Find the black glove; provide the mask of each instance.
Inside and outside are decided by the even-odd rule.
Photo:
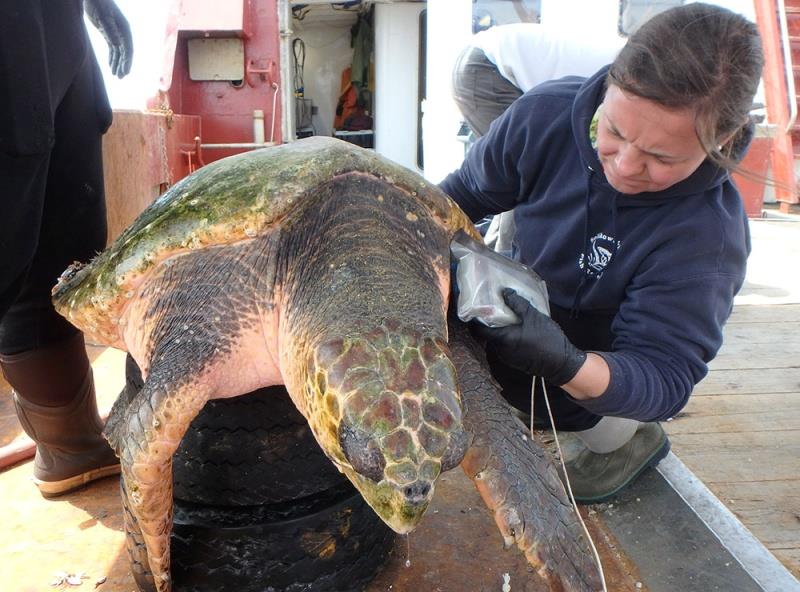
[[[487,348],[496,353],[501,361],[512,367],[535,376],[540,376],[552,384],[560,386],[570,381],[577,373],[586,359],[586,353],[578,349],[570,342],[556,322],[536,309],[524,298],[518,295],[513,289],[505,288],[502,294],[507,305],[521,320],[521,324],[493,328],[477,323],[473,327],[476,333],[487,340]]]
[[[130,27],[127,20],[112,0],[85,0],[84,9],[89,20],[103,36],[109,46],[109,64],[113,75],[122,78],[130,72],[133,53],[133,45]]]

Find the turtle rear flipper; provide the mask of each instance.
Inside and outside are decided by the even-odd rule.
[[[495,520],[507,545],[516,544],[539,574],[556,589],[578,592],[602,590],[601,577],[585,535],[556,471],[548,456],[526,432],[524,425],[512,413],[510,407],[501,397],[499,385],[491,378],[483,352],[476,344],[463,324],[451,318],[449,324],[450,346],[458,373],[462,399],[464,424],[472,439],[461,466],[469,478],[473,480],[483,500],[494,514]]]
[[[170,536],[172,528],[172,457],[191,422],[198,414],[209,398],[211,388],[202,381],[202,376],[181,372],[181,352],[173,351],[171,356],[154,356],[155,361],[140,392],[125,403],[115,405],[109,422],[110,426],[107,437],[121,459],[123,486],[127,494],[128,506],[140,530],[146,546],[148,561],[158,592],[168,592],[171,588],[170,565]]]

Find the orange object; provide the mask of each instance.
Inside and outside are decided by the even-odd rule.
[[[341,90],[335,113],[334,124],[334,129],[339,130],[345,129],[344,126],[345,122],[357,112],[358,108],[358,92],[351,82],[351,68],[349,67],[342,71],[341,82]]]

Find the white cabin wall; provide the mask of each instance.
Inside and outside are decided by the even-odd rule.
[[[457,56],[469,42],[472,35],[472,0],[428,1],[426,96],[423,120],[424,144],[424,177],[435,183],[443,180],[445,176],[460,166],[464,155],[464,144],[456,139],[461,121],[461,115],[452,97],[452,73]]]
[[[417,164],[418,71],[419,49],[419,15],[425,7],[424,3],[407,3],[376,4],[374,16],[375,56],[375,105],[374,109],[375,147],[377,152],[412,170],[419,171]]]
[[[292,29],[292,39],[299,37],[305,44],[306,57],[303,77],[304,81],[305,98],[311,100],[318,110],[318,114],[312,116],[312,122],[316,135],[332,136],[336,105],[340,94],[342,71],[351,65],[353,52],[350,46],[350,29],[352,22],[333,23],[314,19],[313,11],[302,21],[293,18]],[[293,59],[290,43],[289,55],[292,65],[289,72],[293,72]],[[293,85],[291,77],[286,83]],[[354,14],[351,21],[355,22],[356,18]]]
[[[541,22],[551,26],[562,26],[569,30],[584,30],[588,34],[614,35],[618,32],[619,10],[619,0],[541,0]]]
[[[563,26],[575,30],[584,30],[589,34],[618,34],[620,7],[620,0],[541,0],[541,22],[553,26]],[[701,0],[706,2],[724,7],[743,15],[751,20],[755,21],[755,10],[752,0]],[[662,10],[669,7],[669,4],[654,1],[652,14],[656,14]],[[696,0],[688,0],[683,3],[690,3]]]

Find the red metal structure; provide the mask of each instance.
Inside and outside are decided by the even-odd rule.
[[[104,139],[104,153],[110,241],[164,190],[204,164],[242,151],[283,143],[280,66],[280,41],[277,0],[172,0],[168,17],[160,89],[148,103],[149,111],[115,111],[114,124]]]
[[[173,0],[168,22],[161,87],[151,107],[185,115],[202,116],[202,153],[195,154],[193,158],[208,162],[260,145],[268,145],[282,142],[281,124],[279,27],[276,0]]]
[[[775,192],[782,211],[788,212],[798,199],[794,169],[795,152],[793,148],[792,134],[797,112],[797,95],[789,96],[788,88],[793,85],[798,70],[791,67],[793,61],[800,66],[800,60],[795,60],[794,56],[800,57],[800,52],[793,46],[790,52],[786,51],[788,44],[792,43],[789,31],[800,32],[800,23],[796,20],[800,13],[800,0],[778,0],[754,0],[757,23],[762,36],[765,57],[764,78],[765,96],[770,123],[776,124],[776,132],[772,141],[771,153],[772,175],[776,183]],[[787,18],[791,14],[793,18],[791,28],[787,27]]]

